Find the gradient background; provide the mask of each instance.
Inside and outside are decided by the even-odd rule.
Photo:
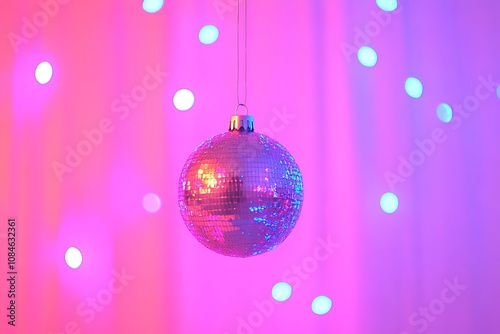
[[[228,258],[211,252],[196,241],[184,226],[177,204],[177,180],[186,158],[201,141],[224,130],[235,106],[236,58],[236,0],[169,0],[157,14],[144,12],[141,1],[66,1],[28,41],[13,48],[8,34],[20,34],[26,17],[30,22],[43,9],[37,1],[2,1],[0,8],[0,214],[0,262],[5,269],[7,217],[18,218],[18,266],[17,327],[6,326],[7,286],[3,268],[0,283],[1,333],[286,333],[500,333],[500,210],[499,143],[500,101],[494,89],[479,88],[482,98],[467,117],[455,114],[451,124],[439,121],[435,108],[444,101],[456,110],[473,100],[483,77],[500,83],[500,2],[496,0],[464,1],[400,0],[398,11],[389,13],[382,27],[372,14],[381,12],[374,0],[248,1],[248,106],[258,129],[266,129],[294,155],[304,176],[305,200],[302,215],[290,237],[274,251],[250,259]],[[97,128],[103,119],[109,119],[114,129],[84,160],[60,181],[51,164],[65,161],[67,145],[74,148],[85,138],[82,131]],[[445,138],[403,182],[391,185],[385,177],[419,149],[414,141],[430,139],[435,129],[442,129]],[[113,103],[142,83],[149,67],[168,73],[161,83],[126,114],[114,110]],[[90,299],[104,294],[117,271],[134,277],[92,316],[78,311]],[[450,281],[467,287],[430,321],[419,315],[411,321],[412,314],[435,304]],[[172,103],[173,94],[182,87],[192,90],[197,100],[191,110],[179,112]],[[271,286],[285,279],[295,288],[290,299],[284,303],[271,302]],[[355,54],[360,45],[371,45],[378,53],[378,63],[373,68],[363,67]],[[55,73],[49,84],[39,85],[33,77],[38,62],[51,61]],[[213,45],[202,45],[198,39],[198,30],[208,23],[219,27],[220,37]],[[398,195],[400,207],[392,216],[381,211],[379,199],[388,190]],[[311,313],[311,300],[325,294],[333,300],[332,310],[322,317]],[[74,271],[65,264],[64,253],[69,246],[79,247],[84,257],[82,266]],[[403,86],[408,76],[418,77],[425,87],[421,99],[408,97]],[[162,200],[161,210],[152,215],[142,208],[142,197],[155,192]],[[338,245],[323,261],[312,261],[321,242],[317,238]],[[359,31],[378,25],[364,41]],[[341,50],[348,44],[357,50],[349,54]],[[285,112],[294,116],[284,120],[276,116]]]

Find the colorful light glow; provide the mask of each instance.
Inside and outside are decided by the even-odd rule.
[[[447,123],[451,121],[453,114],[452,108],[447,104],[445,103],[440,103],[436,111],[438,119],[445,123]]]
[[[398,4],[397,0],[376,0],[376,3],[381,10],[388,11],[388,12],[396,10],[398,6]]]
[[[174,106],[180,111],[186,111],[190,109],[194,104],[195,100],[195,97],[193,93],[188,89],[180,89],[174,94],[173,101]]]
[[[79,268],[82,264],[83,258],[82,254],[78,248],[74,247],[69,247],[66,252],[65,255],[65,260],[67,264],[70,268],[75,269]]]
[[[311,306],[313,313],[317,314],[318,315],[323,315],[327,313],[331,310],[332,306],[332,302],[330,298],[326,296],[319,296],[315,298],[314,299]]]
[[[144,0],[142,5],[144,10],[149,13],[153,13],[157,12],[163,7],[164,3],[164,1],[162,0]]]
[[[206,25],[200,29],[199,35],[199,39],[201,43],[206,44],[212,44],[217,40],[219,36],[219,32],[218,28],[212,25]]]
[[[144,195],[142,203],[145,210],[150,213],[156,213],[161,207],[161,200],[157,194],[152,193],[151,193]]]
[[[289,299],[292,293],[292,288],[289,283],[283,282],[278,282],[273,286],[272,291],[272,297],[277,301],[281,302],[285,301]]]
[[[48,62],[46,61],[42,61],[36,68],[35,73],[35,77],[38,82],[43,85],[48,83],[51,79],[53,74],[53,70],[52,65]]]
[[[390,214],[394,213],[397,209],[399,205],[399,201],[397,197],[394,193],[390,192],[383,194],[380,200],[380,205],[383,211]]]
[[[408,95],[413,98],[419,98],[422,96],[423,90],[423,86],[420,80],[414,77],[409,77],[405,82],[405,89]]]
[[[358,51],[358,59],[362,65],[366,66],[367,67],[374,67],[377,62],[378,57],[377,54],[373,48],[366,46],[362,46]]]

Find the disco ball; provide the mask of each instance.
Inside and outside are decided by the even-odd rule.
[[[272,250],[285,240],[294,227],[301,212],[303,200],[303,185],[301,173],[292,155],[278,142],[264,135],[253,132],[253,118],[249,116],[236,115],[231,117],[229,131],[212,137],[201,143],[188,158],[181,173],[178,191],[178,197],[181,214],[188,229],[199,242],[213,251],[227,256],[238,257],[247,257],[257,255]]]

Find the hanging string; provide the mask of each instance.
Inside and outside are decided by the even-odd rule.
[[[245,108],[247,114],[248,114],[248,110],[246,106],[247,94],[247,0],[237,0],[238,4],[237,9],[237,68],[237,83],[236,87],[237,91],[237,106],[235,111],[236,115],[240,106]],[[243,24],[244,34],[243,32],[244,46],[243,55],[244,77],[243,81],[244,89],[243,99],[240,99],[240,1],[244,1],[244,11]]]

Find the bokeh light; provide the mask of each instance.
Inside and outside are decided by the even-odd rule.
[[[437,115],[439,119],[443,122],[447,123],[451,121],[453,114],[452,109],[449,105],[445,103],[441,103],[437,108]]]
[[[81,253],[79,249],[75,247],[69,247],[66,252],[65,255],[65,260],[67,264],[70,268],[76,269],[81,266],[83,258]]]
[[[174,95],[173,99],[173,103],[176,108],[181,111],[185,111],[190,109],[194,104],[195,98],[193,93],[188,89],[179,89]]]
[[[143,207],[146,211],[152,213],[156,213],[161,207],[161,200],[158,195],[157,195],[153,193],[149,193],[144,196],[142,201]]]
[[[380,205],[383,211],[390,214],[395,212],[397,210],[399,203],[397,196],[393,193],[392,192],[388,192],[384,194],[383,194],[380,200]]]
[[[49,82],[51,79],[53,74],[53,70],[52,66],[49,62],[45,61],[42,61],[36,68],[35,73],[35,77],[37,81],[41,84],[45,84]]]
[[[146,12],[153,13],[157,12],[158,11],[163,7],[164,1],[162,0],[144,0],[143,3],[143,8]]]
[[[414,77],[410,77],[406,80],[405,85],[405,89],[408,95],[413,98],[420,98],[423,92],[423,86],[420,80]]]
[[[272,297],[277,301],[281,302],[285,301],[289,299],[292,293],[292,290],[291,285],[285,282],[278,282],[273,286],[272,291]]]
[[[497,97],[500,98],[500,84],[497,88],[497,92],[496,90],[497,94]]]
[[[215,42],[218,38],[219,34],[219,32],[218,28],[212,25],[206,25],[200,29],[199,35],[199,39],[201,43],[206,44],[211,44]]]
[[[332,306],[332,302],[331,299],[326,296],[319,296],[315,298],[314,299],[311,306],[313,312],[318,315],[323,315],[327,313],[331,310]]]
[[[392,11],[396,9],[397,9],[398,5],[397,0],[376,0],[376,4],[377,4],[379,8],[385,11]]]
[[[374,66],[377,62],[378,57],[377,54],[373,48],[366,46],[362,46],[358,51],[358,58],[361,64],[367,67],[371,67]]]

